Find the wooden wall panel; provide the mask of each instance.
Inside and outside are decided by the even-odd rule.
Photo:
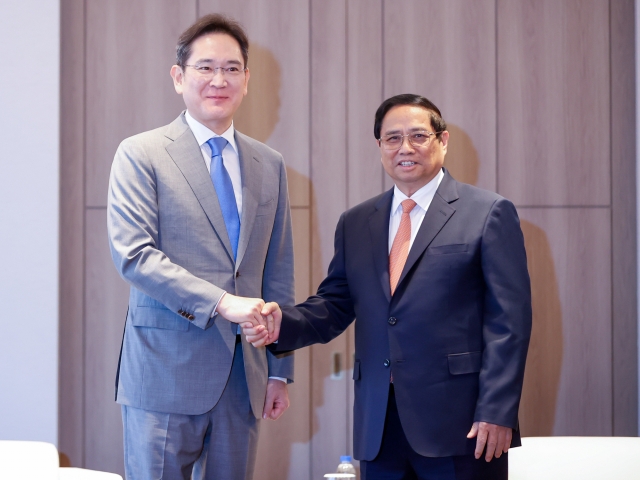
[[[255,473],[254,480],[296,479],[309,478],[309,474],[312,452],[310,448],[310,379],[307,373],[310,369],[310,349],[303,349],[295,353],[295,382],[288,387],[291,406],[278,421],[265,420],[261,422]]]
[[[383,78],[382,57],[383,37],[382,33],[383,17],[383,0],[364,2],[347,2],[347,36],[346,40],[347,54],[346,62],[347,82],[347,207],[350,208],[384,191],[385,183],[385,174],[380,161],[380,152],[373,134],[374,114],[383,99]],[[343,453],[353,455],[353,415],[354,389],[352,377],[355,351],[354,325],[346,331],[346,348],[344,368],[348,384],[347,391],[346,413],[347,417],[346,442],[347,450]],[[357,468],[359,462],[354,461]]]
[[[180,33],[196,19],[195,0],[177,2],[170,0],[146,0],[134,2],[119,0],[105,2],[97,0],[86,0],[86,35],[86,143],[87,173],[86,182],[87,206],[106,206],[106,195],[111,164],[117,147],[122,140],[132,135],[165,125],[175,119],[184,108],[182,98],[176,94],[169,72],[175,61],[175,44]]]
[[[239,3],[200,1],[199,15],[214,11],[206,7],[212,3],[223,4],[216,11],[229,13],[243,23],[250,37],[250,66],[252,74],[249,93],[237,115],[238,128],[259,140],[265,142],[283,154],[289,170],[297,173],[290,182],[290,195],[293,206],[309,206],[309,91],[309,33],[308,29],[309,7],[307,2],[253,0]],[[272,128],[257,127],[272,122]],[[281,15],[284,9],[289,15]],[[298,19],[291,23],[290,18]]]
[[[611,160],[612,185],[611,190],[612,225],[613,345],[613,435],[638,436],[638,360],[637,283],[636,217],[636,177],[635,160],[636,156],[635,67],[634,30],[634,2],[629,0],[611,2]]]
[[[265,421],[261,423],[255,474],[255,480],[268,480],[278,478],[308,478],[311,460],[310,440],[311,436],[310,413],[311,400],[310,395],[310,349],[304,349],[295,353],[295,383],[288,385],[291,406],[277,422]],[[296,301],[302,301],[310,295],[310,251],[309,247],[310,219],[309,209],[304,207],[295,207],[291,210],[294,235],[295,272],[296,286]]]
[[[124,474],[121,408],[115,401],[115,379],[127,308],[129,289],[128,285],[120,278],[113,265],[108,245],[106,209],[87,209],[86,224],[85,319],[85,350],[84,354],[85,376],[85,468]]]
[[[436,104],[441,111],[450,131],[450,145],[445,163],[456,179],[491,190],[496,190],[496,41],[495,30],[495,0],[468,1],[460,0],[443,2],[435,0],[413,0],[402,2],[384,1],[384,98],[406,92],[424,95]]]
[[[498,0],[497,16],[498,56],[498,155],[500,160],[498,172],[499,193],[521,205],[610,205],[610,163],[609,0],[562,1],[550,0],[526,1]]]
[[[59,393],[59,428],[58,449],[61,455],[61,466],[79,466],[83,464],[84,452],[84,427],[83,423],[84,377],[83,359],[84,339],[83,305],[84,299],[82,286],[84,279],[84,75],[85,71],[84,54],[84,0],[62,0],[60,5],[61,21],[61,71],[63,76],[61,91],[60,192],[60,262]]]
[[[239,130],[267,144],[282,153],[291,174],[295,172],[294,181],[290,181],[290,195],[293,206],[309,206],[309,91],[309,3],[291,0],[247,0],[240,2],[231,2],[223,0],[199,0],[198,16],[210,13],[221,13],[229,15],[241,23],[246,30],[250,41],[249,66],[251,74],[248,94],[236,115],[235,124]]]
[[[310,169],[312,185],[312,288],[316,287],[326,274],[328,265],[333,255],[333,237],[339,216],[347,207],[347,82],[345,72],[347,61],[347,3],[340,0],[311,0],[311,123],[311,144]],[[331,377],[333,355],[339,355],[343,366],[346,360],[348,339],[344,334],[328,344],[311,347],[312,409],[312,438],[311,442],[312,460],[310,478],[322,478],[323,474],[333,471],[339,462],[339,457],[352,449],[347,443],[348,422],[347,405],[350,382],[342,368],[336,379]]]
[[[534,322],[520,413],[521,428],[524,436],[549,435],[612,435],[611,297],[610,212],[607,208],[521,208],[519,212],[526,243],[529,269],[532,281]]]
[[[382,0],[365,2],[347,2],[347,37],[346,41],[347,53],[346,63],[347,85],[347,206],[352,207],[384,191],[384,178],[385,174],[380,161],[380,152],[373,134],[374,114],[383,99],[382,36]]]

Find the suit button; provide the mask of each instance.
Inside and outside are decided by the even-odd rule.
[[[391,325],[395,325],[397,323],[397,319],[395,317],[391,317],[388,319],[388,323]]]
[[[177,313],[181,315],[183,315],[183,313],[184,313],[182,309],[179,309]]]
[[[390,365],[390,361],[389,359],[385,359],[383,363],[384,367],[389,367]]]
[[[238,270],[235,275],[236,279],[237,278],[240,276],[240,272]]]
[[[188,316],[187,314],[187,319],[191,321],[193,321],[195,318],[195,316],[191,314],[189,314]]]

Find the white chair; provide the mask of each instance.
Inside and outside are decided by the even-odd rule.
[[[55,446],[49,443],[42,442],[18,441],[0,441],[0,478],[4,480],[58,480],[59,460],[58,452]]]
[[[59,480],[122,480],[121,476],[116,474],[79,468],[65,467],[61,467],[59,470]]]
[[[26,441],[6,441],[0,440],[0,479],[5,480],[122,480],[121,475],[77,468],[60,468],[58,451],[54,445],[46,442]]]
[[[527,437],[522,439],[522,447],[509,449],[509,480],[620,480],[640,478],[640,438],[636,437]]]

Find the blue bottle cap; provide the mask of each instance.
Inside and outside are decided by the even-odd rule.
[[[341,463],[351,463],[352,459],[352,457],[348,455],[344,456],[341,456],[340,459]]]

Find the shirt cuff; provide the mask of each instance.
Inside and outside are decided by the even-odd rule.
[[[224,291],[215,305],[211,317],[212,318],[216,317],[218,315],[217,308],[224,295],[228,292]]]
[[[288,383],[288,379],[281,377],[270,376],[269,379],[272,379],[279,380],[285,383],[286,384]]]

